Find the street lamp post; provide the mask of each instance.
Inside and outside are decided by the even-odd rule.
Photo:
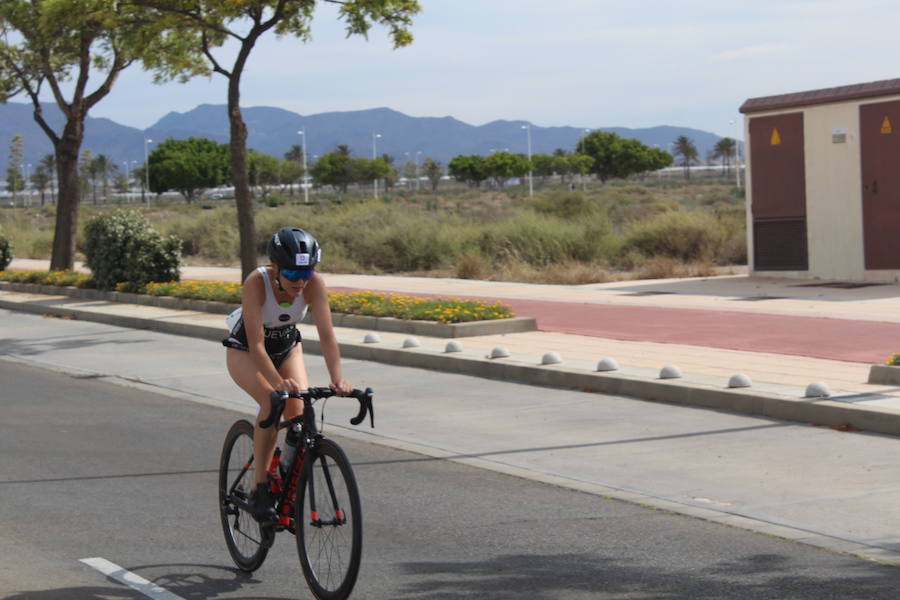
[[[373,159],[373,170],[374,168],[374,162],[376,159],[377,154],[376,147],[376,139],[383,137],[379,134],[373,133],[372,137]],[[377,200],[378,196],[378,181],[377,174],[373,181],[374,198]]]
[[[529,196],[533,198],[533,176],[531,163],[532,153],[531,148],[531,144],[530,125],[522,125],[521,128],[526,130],[527,134],[528,155],[529,165]]]
[[[308,186],[307,163],[306,138],[305,129],[297,131],[297,133],[302,136],[302,156],[303,178],[304,199],[304,203],[309,204]]]
[[[144,171],[145,179],[145,186],[142,190],[142,199],[144,203],[149,204],[149,196],[145,192],[149,193],[149,169],[148,146],[153,140],[146,137],[144,141],[145,157],[145,167]]]

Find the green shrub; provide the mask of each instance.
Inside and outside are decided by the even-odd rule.
[[[12,260],[13,257],[12,252],[12,246],[9,240],[0,231],[0,271],[5,270]]]
[[[579,192],[556,192],[535,199],[527,205],[537,212],[563,219],[574,219],[591,216],[598,211],[598,205],[592,202]]]
[[[84,237],[84,252],[87,266],[91,269],[99,289],[115,288],[118,283],[124,282],[133,288],[152,281],[171,281],[179,279],[180,253],[181,241],[175,236],[162,237],[150,225],[146,218],[136,212],[117,211],[93,218],[86,226]]]
[[[485,224],[475,242],[483,255],[500,259],[516,258],[535,265],[550,265],[575,260],[590,262],[604,258],[610,246],[609,223],[602,212],[592,218],[570,221],[540,215],[531,211],[520,213],[504,222]]]
[[[623,254],[635,250],[647,257],[668,257],[686,261],[716,261],[728,237],[728,233],[722,223],[712,215],[702,212],[687,213],[670,211],[659,215],[648,221],[634,224],[627,234],[622,248]]]
[[[197,256],[214,263],[229,264],[239,261],[239,236],[235,209],[215,208],[214,209],[195,212],[190,215],[180,215],[172,219],[166,231],[182,240],[181,252],[183,256]]]

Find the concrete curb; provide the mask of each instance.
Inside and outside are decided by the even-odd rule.
[[[536,318],[522,317],[450,324],[436,322],[336,313],[332,313],[334,326],[416,335],[427,337],[456,338],[536,331]],[[217,314],[230,314],[240,304],[171,297],[77,288],[70,286],[58,286],[9,282],[0,282],[0,291],[11,291],[24,293],[63,296],[83,299],[152,306],[177,310],[187,310]],[[303,323],[312,323],[311,313],[308,313]]]
[[[889,385],[900,386],[900,366],[882,365],[871,365],[868,379],[868,383],[873,384]]]
[[[863,406],[826,398],[803,398],[756,391],[751,388],[728,388],[724,380],[721,387],[678,379],[655,379],[631,376],[615,372],[602,372],[551,365],[524,363],[511,358],[482,358],[452,353],[443,353],[419,347],[403,348],[389,348],[382,345],[340,341],[340,350],[344,357],[418,368],[459,373],[526,384],[567,388],[669,403],[726,410],[771,418],[836,427],[849,426],[868,431],[900,436],[900,410],[875,406]],[[203,325],[112,313],[65,306],[66,300],[51,298],[22,302],[0,298],[0,308],[39,314],[48,314],[120,326],[219,341],[225,336],[224,327]],[[319,341],[311,336],[304,339],[304,350],[320,355]]]

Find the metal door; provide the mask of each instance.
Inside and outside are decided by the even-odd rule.
[[[900,269],[900,101],[893,101],[860,106],[860,129],[864,246],[866,269]]]
[[[749,124],[752,189],[751,209],[753,218],[754,270],[808,270],[808,248],[806,224],[805,160],[802,112],[781,115],[751,118]]]

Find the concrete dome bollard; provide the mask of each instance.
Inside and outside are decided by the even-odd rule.
[[[615,371],[619,369],[619,365],[617,361],[613,358],[607,357],[599,361],[596,368],[596,371],[602,371],[600,372],[611,371]]]
[[[408,337],[403,340],[402,347],[405,348],[413,348],[420,347],[420,343],[418,339],[414,337]]]
[[[447,343],[443,352],[448,353],[461,352],[463,351],[463,347],[461,343],[454,340]]]
[[[381,343],[381,338],[377,334],[373,333],[367,333],[364,338],[363,343]]]
[[[492,359],[499,358],[506,358],[510,356],[510,352],[504,347],[498,346],[493,349],[488,357]]]
[[[741,373],[738,373],[730,377],[728,384],[728,388],[743,388],[752,386],[752,382],[749,376]]]
[[[829,387],[824,382],[813,382],[808,385],[805,391],[805,397],[809,398],[818,397],[827,397],[831,395]]]
[[[549,365],[558,364],[562,363],[562,357],[557,353],[552,351],[544,354],[541,360],[541,365]]]
[[[662,368],[659,375],[659,379],[676,379],[682,377],[682,372],[680,368],[674,365],[667,365]]]

